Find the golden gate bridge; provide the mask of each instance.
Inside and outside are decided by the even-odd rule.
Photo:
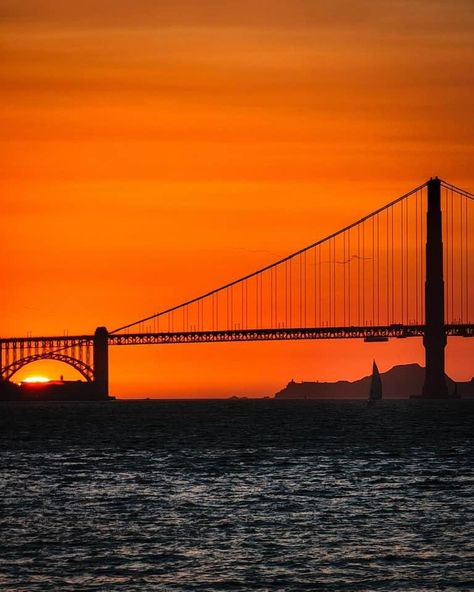
[[[23,366],[39,360],[50,359],[66,363],[73,367],[104,396],[108,395],[109,375],[108,346],[217,342],[313,339],[363,339],[367,341],[385,341],[391,338],[422,337],[425,350],[425,382],[422,395],[427,398],[448,396],[445,375],[445,347],[449,336],[474,337],[474,264],[473,241],[470,237],[474,228],[474,195],[437,178],[431,179],[355,222],[263,268],[192,299],[123,325],[109,332],[105,327],[98,327],[93,335],[18,337],[0,339],[0,368],[2,381],[10,380]]]

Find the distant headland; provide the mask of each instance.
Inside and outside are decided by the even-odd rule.
[[[371,376],[367,376],[352,382],[348,381],[326,382],[297,382],[291,380],[286,387],[274,395],[274,399],[342,399],[367,398],[370,386]],[[386,372],[381,374],[384,398],[399,399],[421,394],[425,376],[425,369],[418,364],[396,365]],[[474,376],[471,381],[455,383],[450,377],[446,376],[449,394],[454,395],[456,386],[458,395],[464,398],[474,398]]]

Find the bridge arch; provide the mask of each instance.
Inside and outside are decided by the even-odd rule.
[[[66,354],[55,352],[45,352],[24,357],[13,362],[2,369],[2,378],[5,380],[10,380],[20,369],[29,364],[41,360],[53,360],[65,363],[72,367],[77,371],[85,378],[87,382],[94,382],[94,371],[92,367],[84,362]]]

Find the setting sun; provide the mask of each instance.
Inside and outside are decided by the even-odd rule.
[[[22,382],[31,383],[43,383],[50,382],[49,378],[42,376],[32,376],[23,380]]]

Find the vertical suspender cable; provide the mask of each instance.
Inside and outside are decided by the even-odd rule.
[[[406,279],[406,323],[409,324],[410,320],[409,314],[410,310],[409,304],[410,304],[409,298],[410,290],[410,262],[409,253],[410,231],[410,224],[409,209],[410,201],[406,200],[405,212],[406,218],[405,230],[406,234],[405,245]]]
[[[314,264],[314,327],[318,326],[317,325],[317,248],[313,248]]]
[[[390,323],[389,288],[389,211],[388,209],[385,211],[386,215],[386,231],[385,235],[386,255],[386,297],[387,317],[386,322],[388,326]]]
[[[321,328],[322,324],[322,278],[321,257],[321,246],[318,246],[318,256],[319,262],[318,266],[319,282],[318,280],[319,288],[319,325]]]
[[[375,216],[372,219],[372,243],[371,247],[372,267],[372,325],[378,324],[376,322],[376,300],[375,296],[376,292],[376,282],[375,271],[376,267],[375,244]]]
[[[357,228],[358,229],[357,242],[357,247],[358,253],[357,257],[358,265],[358,280],[357,278],[358,286],[358,326],[361,326],[361,277],[360,254],[360,223]]]
[[[414,247],[415,253],[415,323],[419,324],[418,311],[418,297],[419,292],[418,277],[418,191],[415,194],[415,249]]]
[[[469,238],[470,238],[469,229],[469,221],[471,202],[464,198],[466,203],[466,282],[467,288],[466,311],[466,322],[469,323],[470,322],[469,309],[470,299],[471,283],[470,279],[469,256],[470,243]]]
[[[392,323],[395,319],[395,274],[394,251],[394,207],[391,208],[391,239],[392,243],[391,248],[391,267],[392,279],[391,286],[392,308]]]
[[[361,226],[362,238],[362,256],[361,258],[362,274],[361,292],[362,296],[362,311],[361,315],[362,325],[366,325],[366,321],[365,300],[366,294],[365,271],[365,222],[362,222]]]
[[[292,327],[293,326],[292,321],[292,316],[293,318],[292,311],[292,303],[293,305],[292,298],[292,259],[290,259],[289,262],[289,319],[290,327]]]
[[[343,254],[342,259],[343,265],[342,270],[343,268],[343,325],[346,326],[346,235],[344,232],[343,237]]]
[[[302,295],[303,291],[302,279],[303,271],[302,267],[303,265],[302,257],[300,254],[299,259],[299,324],[300,328],[302,326],[303,310],[303,299]]]
[[[346,243],[345,267],[347,267],[346,292],[345,296],[346,302],[346,320],[345,325],[350,326],[351,322],[351,304],[350,300],[351,296],[351,288],[350,284],[351,280],[351,265],[350,242],[350,230],[347,234]]]
[[[336,294],[336,243],[337,237],[335,237],[332,242],[333,244],[333,259],[332,257],[333,263],[333,313],[332,326],[336,326],[336,307],[337,303]]]
[[[454,297],[454,280],[455,276],[454,263],[454,193],[455,192],[451,191],[451,322],[454,323],[455,300]]]
[[[381,280],[380,275],[380,216],[381,215],[377,214],[377,325],[381,325],[380,318],[380,292],[381,288],[380,284]]]
[[[279,326],[279,320],[278,299],[278,272],[281,266],[277,266],[275,269],[274,283],[275,285],[275,326]]]
[[[460,234],[460,323],[463,323],[464,303],[464,293],[463,276],[464,272],[463,249],[464,246],[463,241],[463,232],[464,228],[463,219],[463,200],[459,195],[459,200]]]
[[[303,282],[304,288],[304,325],[306,328],[307,322],[307,257],[306,250],[303,255],[304,259],[304,264],[303,268],[304,272]]]
[[[400,312],[401,310],[400,320],[403,325],[404,319],[404,211],[403,207],[405,202],[401,201],[400,204]]]

